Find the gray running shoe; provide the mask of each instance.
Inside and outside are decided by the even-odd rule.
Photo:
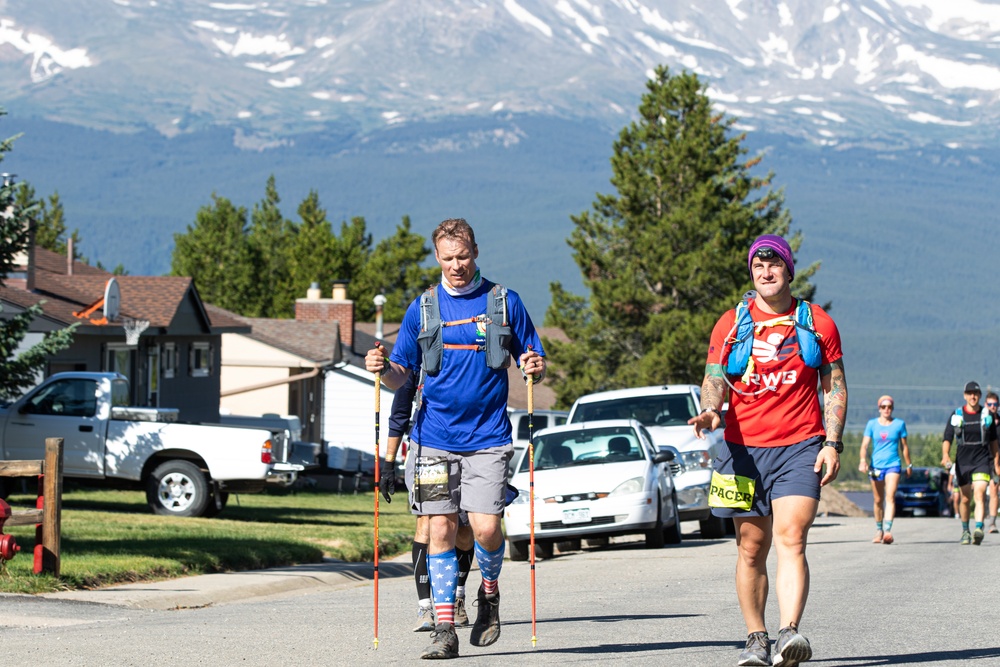
[[[962,534],[960,544],[967,545],[971,544],[971,535],[969,531],[965,530]]]
[[[454,604],[454,621],[456,627],[465,627],[470,624],[469,619],[465,605],[465,597],[456,597]]]
[[[412,631],[416,632],[434,632],[435,626],[432,607],[424,607],[422,606],[418,608],[417,624]]]
[[[500,625],[499,610],[500,597],[499,590],[492,596],[487,596],[481,586],[477,597],[478,615],[470,635],[470,643],[476,646],[488,646],[496,642],[499,638],[501,629]]]
[[[809,642],[803,635],[799,634],[796,628],[790,626],[780,630],[774,646],[774,653],[772,657],[772,664],[777,667],[796,667],[802,662],[810,660],[812,656],[812,652]]]
[[[431,635],[431,644],[421,654],[421,659],[451,659],[459,657],[458,642],[458,638],[453,624],[447,624],[443,623],[437,625]]]
[[[982,529],[976,528],[972,534],[973,543],[980,546],[984,538],[984,532]]]
[[[740,654],[738,664],[740,666],[771,666],[769,637],[764,630],[748,634],[745,650]]]

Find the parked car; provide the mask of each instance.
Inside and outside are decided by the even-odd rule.
[[[509,477],[514,474],[516,465],[529,442],[529,423],[527,410],[510,410],[508,414],[512,427],[514,454],[509,463]],[[532,425],[535,433],[550,427],[565,424],[569,416],[569,411],[537,410],[532,413]]]
[[[700,399],[700,387],[693,385],[664,385],[616,390],[585,395],[577,399],[570,411],[569,423],[578,424],[607,419],[636,419],[649,430],[657,449],[672,448],[680,454],[670,466],[676,487],[682,521],[698,521],[702,537],[712,539],[723,538],[731,529],[732,522],[713,516],[707,502],[714,460],[724,448],[723,427],[704,432],[706,438],[698,440],[687,420],[699,413]]]
[[[320,456],[322,448],[320,443],[302,441],[302,431],[300,417],[293,415],[281,415],[274,413],[266,413],[259,416],[255,416],[232,414],[220,414],[220,424],[259,428],[266,428],[274,432],[282,431],[289,446],[288,462],[303,466],[304,471],[310,471],[320,467]]]
[[[939,467],[915,467],[908,478],[905,473],[900,476],[900,481],[895,495],[896,509],[897,515],[908,514],[915,516],[950,516],[951,510],[947,489],[947,471]]]
[[[639,533],[644,535],[647,548],[657,548],[681,542],[680,521],[670,465],[676,453],[657,450],[647,430],[636,420],[614,420],[554,427],[539,432],[534,438],[534,508],[536,552],[550,558],[556,542],[585,538],[592,539]],[[505,511],[505,531],[508,537],[508,553],[512,560],[527,560],[530,540],[529,457],[524,452],[511,482],[521,493]]]

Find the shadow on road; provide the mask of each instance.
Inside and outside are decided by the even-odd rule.
[[[932,664],[953,661],[965,661],[1000,658],[1000,647],[994,648],[951,650],[942,650],[931,652],[926,652],[880,656],[844,657],[821,659],[813,659],[812,663],[826,663],[846,667],[870,667],[890,665]]]

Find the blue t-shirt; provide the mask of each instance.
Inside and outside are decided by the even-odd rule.
[[[455,452],[476,450],[506,445],[512,442],[511,426],[507,413],[509,385],[507,369],[496,370],[488,368],[484,351],[444,349],[440,373],[425,377],[421,404],[410,433],[411,439],[421,445]],[[541,341],[520,298],[514,291],[507,290],[508,313],[512,334],[509,350],[516,365],[529,346],[544,357]],[[421,324],[419,297],[409,305],[389,360],[416,372],[422,365],[421,351],[417,339]],[[484,315],[487,311],[489,293],[495,283],[485,280],[481,287],[468,295],[452,296],[439,286],[437,293],[442,323]],[[476,345],[485,343],[485,324],[470,323],[442,328],[443,342],[447,344]]]
[[[901,459],[899,453],[899,448],[902,438],[908,437],[904,420],[894,418],[889,425],[880,424],[878,418],[872,418],[867,424],[864,435],[872,439],[872,468],[881,469],[897,466],[902,467]]]

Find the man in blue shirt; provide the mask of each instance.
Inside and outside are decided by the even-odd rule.
[[[365,362],[368,372],[382,372],[382,381],[393,390],[401,386],[412,371],[426,370],[422,400],[411,431],[411,444],[416,454],[407,458],[406,474],[411,512],[430,516],[428,559],[436,621],[431,644],[421,655],[422,659],[458,658],[458,642],[454,627],[454,603],[458,569],[455,545],[459,510],[466,510],[475,536],[475,551],[483,581],[478,596],[478,616],[469,639],[473,645],[486,646],[496,642],[500,634],[498,581],[504,553],[501,518],[505,502],[508,461],[513,454],[511,426],[507,414],[509,357],[516,359],[523,373],[540,382],[545,372],[544,349],[519,295],[484,279],[476,265],[478,251],[473,230],[463,218],[443,221],[431,235],[436,258],[442,270],[442,282],[409,305],[390,358],[380,346],[368,351]],[[502,360],[498,362],[497,346],[502,345]]]

